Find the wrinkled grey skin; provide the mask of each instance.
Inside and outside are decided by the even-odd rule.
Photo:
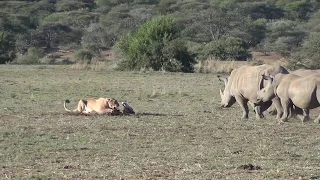
[[[305,77],[311,75],[320,75],[320,69],[314,70],[303,69],[299,69],[294,71],[289,71],[290,74],[293,74],[301,77]],[[277,112],[277,107],[276,109],[275,105],[272,105],[268,110],[269,114],[276,115],[276,119],[280,119],[281,114],[282,116],[283,111],[282,106],[278,106],[278,111],[280,111],[281,112]],[[296,114],[301,114],[302,112],[302,110],[300,108],[293,106],[290,108],[295,111],[293,112]],[[266,99],[269,99],[265,97],[261,97],[263,102],[266,102]],[[269,92],[264,96],[271,96],[270,92]],[[269,95],[267,94],[269,93]],[[277,98],[276,96],[275,98]]]
[[[289,74],[285,75],[279,74],[274,77],[270,76],[264,76],[263,78],[266,80],[267,84],[264,88],[258,91],[258,99],[261,101],[267,101],[275,96],[279,98],[281,102],[281,108],[277,107],[277,118],[280,118],[281,114],[281,111],[283,111],[283,114],[280,120],[282,122],[286,121],[290,117],[292,105],[302,109],[303,114],[300,118],[302,122],[303,122],[309,119],[309,110],[320,106],[320,76],[312,74],[304,77],[301,77],[294,74]],[[314,122],[319,124],[320,119],[320,115]]]
[[[320,70],[319,69],[317,70],[313,70],[301,69],[297,69],[299,70],[291,71],[288,73],[293,74],[301,77],[305,77],[311,75],[318,75],[320,74]]]
[[[228,107],[232,106],[237,101],[243,112],[241,119],[247,119],[249,110],[247,102],[252,102],[250,103],[254,105],[254,109],[256,113],[256,118],[259,119],[264,117],[261,111],[261,105],[264,103],[257,101],[257,91],[264,87],[264,83],[261,75],[275,75],[279,73],[289,73],[286,69],[281,66],[259,65],[261,66],[243,66],[239,68],[233,70],[228,78],[223,78],[225,77],[218,76],[219,80],[225,82],[225,90],[220,90],[221,102],[221,107]]]

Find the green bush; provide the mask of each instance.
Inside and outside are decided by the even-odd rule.
[[[12,60],[13,59],[15,55],[14,50],[14,40],[10,34],[5,32],[0,31],[0,64],[3,64],[7,62]]]
[[[193,70],[194,59],[187,49],[184,42],[180,40],[178,40],[179,36],[179,29],[175,25],[174,19],[169,16],[158,16],[148,21],[141,26],[135,34],[130,34],[120,39],[120,40],[117,44],[117,46],[124,58],[119,65],[119,68],[123,70],[139,70],[144,68],[148,69],[152,69],[157,71],[161,70],[170,71],[175,71],[192,72]]]
[[[92,13],[85,9],[81,10],[73,11],[59,12],[53,13],[47,16],[41,21],[41,25],[43,26],[49,24],[60,24],[66,26],[68,26],[74,28],[85,28],[89,26],[91,24],[90,23],[98,21],[98,17],[97,13]]]
[[[320,32],[314,32],[309,35],[297,52],[294,53],[291,57],[290,65],[295,69],[299,68],[318,69],[320,68],[320,48],[319,50],[320,44]]]
[[[81,44],[83,48],[90,50],[95,53],[98,54],[103,50],[110,49],[114,44],[115,35],[113,34],[101,24],[93,23],[85,31],[81,39]]]
[[[249,47],[241,38],[231,37],[223,37],[215,41],[213,41],[205,45],[201,56],[206,58],[210,57],[214,59],[221,60],[246,60],[251,58],[251,54],[249,52]]]
[[[94,55],[93,54],[91,51],[85,49],[81,49],[77,51],[75,55],[76,59],[82,61],[87,61],[85,62],[90,63]]]
[[[56,11],[60,12],[71,11],[75,10],[82,9],[86,8],[86,4],[83,2],[76,0],[61,0],[56,3]]]
[[[14,63],[23,64],[38,64],[40,63],[40,59],[44,57],[44,51],[41,49],[33,47],[32,47],[30,48],[29,48],[26,55],[18,55],[16,59],[15,58]]]

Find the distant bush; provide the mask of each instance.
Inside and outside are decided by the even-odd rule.
[[[292,55],[292,59],[290,59],[290,64],[292,67],[292,69],[302,68],[313,69],[319,69],[320,67],[320,48],[319,50],[320,44],[320,33],[318,32],[314,32],[309,35],[297,52],[296,52]]]
[[[91,51],[85,49],[81,49],[77,51],[75,55],[75,56],[78,61],[84,61],[88,63],[90,63],[94,55],[93,54]]]
[[[84,9],[82,10],[73,11],[59,12],[53,13],[47,16],[41,21],[41,25],[52,24],[59,24],[67,26],[74,28],[85,28],[89,26],[91,24],[90,23],[98,21],[98,15],[94,13],[88,12],[88,11]]]
[[[61,12],[67,11],[71,11],[81,9],[86,8],[86,4],[83,2],[76,0],[61,0],[57,2],[56,7],[56,11]]]
[[[0,64],[3,64],[7,62],[12,60],[13,59],[15,55],[14,48],[14,40],[10,34],[5,32],[2,32],[0,29]]]
[[[40,63],[40,59],[44,57],[44,51],[41,49],[33,47],[32,47],[30,48],[29,48],[26,55],[18,55],[16,59],[15,58],[14,63],[21,64],[38,64]]]
[[[249,47],[241,38],[231,37],[223,37],[215,41],[213,41],[205,45],[203,51],[202,56],[205,57],[214,59],[219,60],[239,60],[243,61],[251,58],[251,55],[249,51]]]
[[[55,59],[54,58],[46,57],[47,56],[44,57],[40,59],[39,58],[39,63],[42,64],[54,64],[55,63]]]
[[[150,68],[156,71],[162,70],[169,71],[175,71],[192,72],[193,70],[194,59],[187,49],[184,42],[180,40],[178,40],[179,36],[179,29],[175,25],[174,19],[169,16],[159,16],[150,20],[143,24],[135,34],[129,35],[124,37],[118,42],[117,46],[124,58],[119,65],[119,68],[123,70],[139,70],[143,68],[150,69]]]
[[[114,44],[115,43],[114,40],[116,38],[114,34],[110,33],[109,29],[106,29],[103,25],[95,23],[93,23],[86,29],[81,39],[81,44],[83,48],[90,50],[96,54],[98,54],[103,50],[111,48]]]

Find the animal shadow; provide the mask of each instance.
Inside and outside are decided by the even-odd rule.
[[[164,116],[162,117],[171,116],[184,116],[180,114],[173,114],[175,115],[170,114],[158,113],[142,112],[138,112],[140,113],[137,113],[134,115],[139,117],[140,116]]]

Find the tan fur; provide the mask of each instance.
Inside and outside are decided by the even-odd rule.
[[[289,71],[290,73],[301,77],[305,77],[311,75],[318,75],[320,74],[320,70],[319,69],[315,70],[301,69],[300,69],[293,71]],[[278,114],[277,115],[276,119],[280,119],[280,117],[283,112],[282,106],[280,105],[278,105],[278,113],[275,106],[275,104],[269,108],[269,113],[276,114]],[[268,93],[264,93],[264,96],[261,97],[263,102],[266,102],[266,99],[270,100],[268,96]],[[290,80],[291,76],[289,78],[284,81],[291,81]],[[299,110],[294,112],[296,113],[301,110],[298,109]],[[285,82],[283,82],[282,85],[283,87]],[[273,92],[270,93],[274,94]],[[270,94],[269,95],[270,97]]]
[[[283,114],[280,121],[285,121],[288,119],[290,112],[290,108],[292,104],[302,109],[303,111],[303,115],[301,118],[302,121],[306,121],[309,117],[309,110],[320,106],[320,75],[316,74],[312,74],[308,76],[302,77],[298,76],[294,74],[290,74],[286,75],[276,75],[273,79],[269,77],[269,82],[267,86],[258,92],[258,97],[263,101],[267,100],[270,95],[274,94],[280,99],[281,103],[281,108],[277,107],[277,117],[279,117],[282,110],[283,110]],[[319,123],[320,116],[314,121]]]
[[[320,74],[320,70],[319,69],[317,70],[311,70],[301,69],[297,69],[299,70],[291,71],[290,70],[290,74],[292,74],[297,75],[301,77],[305,77],[311,75],[316,75]]]
[[[111,114],[116,110],[118,109],[119,105],[118,101],[116,99],[112,98],[101,98],[97,99],[79,100],[77,108],[73,110],[69,110],[66,106],[66,104],[70,102],[69,100],[65,100],[64,105],[64,107],[67,112],[72,112],[84,114],[96,113],[101,114]]]
[[[217,77],[225,82],[225,88],[223,92],[220,89],[221,101],[221,107],[230,107],[233,103],[238,102],[243,112],[242,118],[248,118],[248,104],[247,106],[248,101],[254,104],[254,108],[256,113],[256,118],[258,119],[264,116],[263,115],[260,110],[260,105],[257,100],[257,91],[261,89],[264,85],[262,79],[262,74],[267,75],[274,75],[280,73],[288,73],[287,70],[280,66],[261,65],[259,66],[243,66],[237,69],[233,70],[229,78],[225,78]]]

